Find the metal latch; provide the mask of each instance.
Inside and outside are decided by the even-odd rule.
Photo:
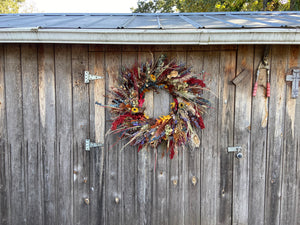
[[[237,152],[236,156],[239,160],[240,159],[243,157],[242,151],[242,147],[240,146],[236,146],[238,147],[228,147],[227,149],[228,153],[235,152]]]
[[[286,81],[291,81],[292,83],[292,98],[297,98],[298,96],[299,90],[300,74],[300,69],[293,69],[293,74],[291,75],[287,75],[286,77]]]
[[[90,139],[86,139],[85,145],[85,149],[86,151],[90,151],[90,148],[97,147],[103,147],[103,143],[95,143],[90,141]]]
[[[89,71],[85,71],[84,73],[85,83],[89,83],[90,79],[91,80],[103,79],[105,77],[90,74]]]

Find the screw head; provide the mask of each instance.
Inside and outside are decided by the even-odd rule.
[[[197,179],[194,175],[192,178],[192,184],[195,186],[197,182]]]
[[[90,202],[89,198],[84,198],[84,201],[87,206],[88,204],[89,206]]]
[[[241,159],[243,156],[244,155],[240,152],[236,154],[236,157],[239,159]]]

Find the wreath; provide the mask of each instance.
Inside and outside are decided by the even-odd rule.
[[[129,139],[122,149],[129,145],[138,146],[138,151],[144,147],[151,147],[155,149],[162,143],[166,143],[169,156],[172,159],[177,152],[178,147],[184,145],[188,142],[194,147],[200,147],[200,140],[197,134],[196,130],[205,128],[202,116],[205,111],[210,105],[210,101],[202,97],[203,90],[207,90],[203,80],[204,72],[197,74],[191,74],[191,68],[187,68],[184,64],[177,65],[175,59],[169,62],[165,55],[161,55],[156,61],[152,60],[148,62],[133,66],[132,68],[123,67],[119,74],[119,86],[110,88],[108,97],[110,98],[112,103],[107,106],[97,102],[95,103],[108,108],[113,116],[111,126],[107,134],[120,134],[120,139]],[[145,113],[145,107],[144,105],[146,92],[151,91],[158,92],[164,90],[172,96],[173,101],[170,105],[170,113],[167,115],[163,115],[158,118],[150,118]]]

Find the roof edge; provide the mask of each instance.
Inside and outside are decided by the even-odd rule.
[[[213,45],[250,44],[300,44],[300,30],[295,28],[244,29],[198,29],[158,30],[124,29],[40,29],[37,27],[29,28],[8,28],[0,29],[0,43],[59,43],[82,44],[123,44],[146,45],[158,44],[161,45]]]
[[[77,16],[75,15],[82,16],[86,15],[99,16],[131,16],[136,15],[141,16],[166,15],[170,16],[187,15],[268,15],[287,14],[285,15],[292,14],[299,14],[299,11],[221,11],[219,12],[187,12],[159,13],[99,13],[95,12],[93,13],[82,13],[78,12],[70,13],[26,13],[4,14],[0,14],[0,16],[30,16],[39,15],[56,16],[54,15],[61,16]]]

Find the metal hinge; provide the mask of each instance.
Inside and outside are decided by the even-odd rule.
[[[90,139],[86,139],[85,145],[85,149],[86,151],[90,151],[90,148],[97,147],[103,147],[104,146],[103,143],[95,143],[90,141]]]
[[[241,146],[237,146],[235,147],[227,147],[227,149],[228,153],[235,152],[237,152],[236,156],[239,160],[240,159],[243,157],[242,150],[243,148]]]
[[[104,79],[104,77],[90,74],[89,71],[85,71],[84,73],[85,83],[89,83],[90,80]]]

